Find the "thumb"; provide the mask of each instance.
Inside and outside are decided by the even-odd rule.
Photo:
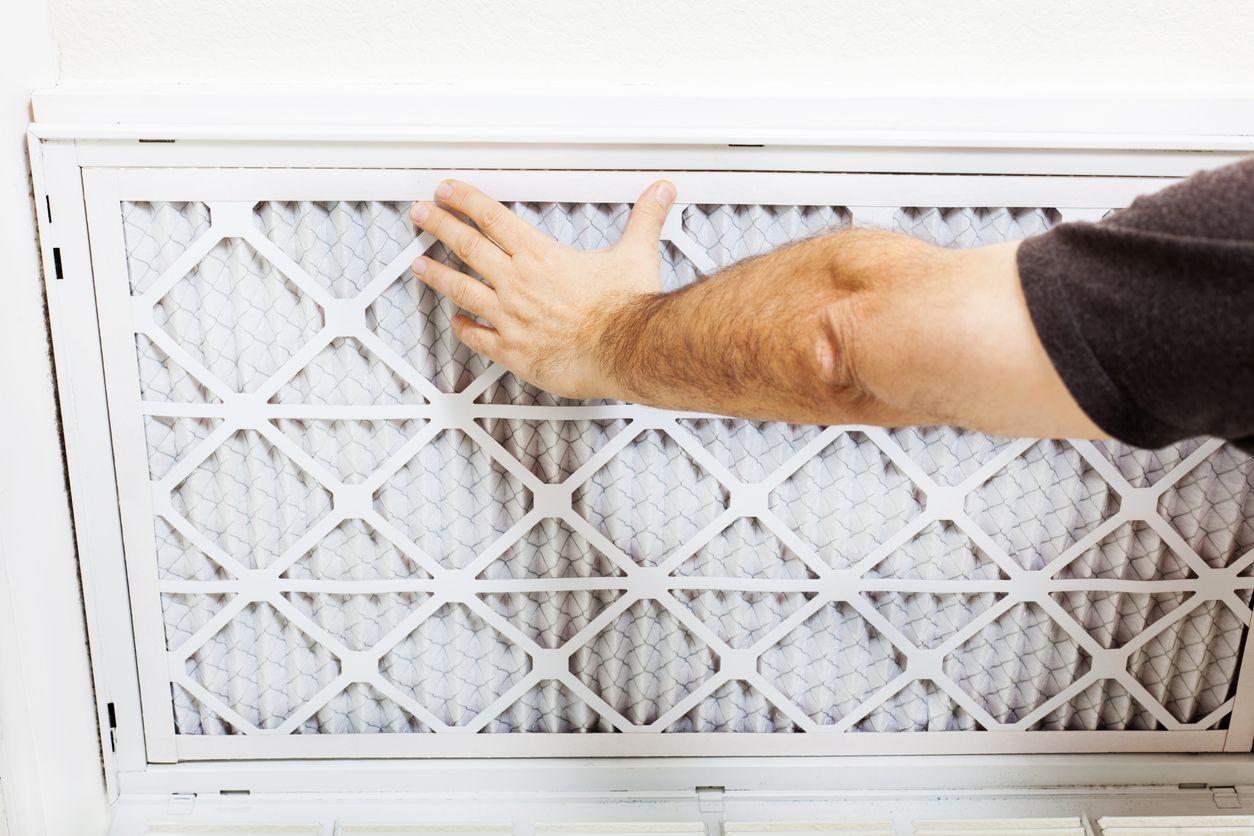
[[[660,238],[663,225],[676,196],[675,186],[668,181],[662,180],[654,183],[644,192],[634,205],[620,242],[630,247],[646,247],[654,251]]]

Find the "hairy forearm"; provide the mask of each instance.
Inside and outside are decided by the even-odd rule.
[[[807,240],[741,263],[677,292],[640,297],[613,313],[600,346],[604,364],[627,398],[663,407],[679,407],[765,419],[832,423],[870,405],[852,365],[845,316],[855,316],[874,278],[849,257],[855,250],[859,259],[878,246],[876,234],[852,232]]]
[[[856,229],[812,239],[739,264],[677,292],[639,297],[612,314],[599,344],[602,363],[624,397],[665,408],[685,408],[760,419],[824,424],[859,423],[886,425],[949,423],[1005,434],[1096,435],[1096,428],[1075,408],[1036,339],[1018,288],[1013,244],[964,252],[940,249],[897,234]]]
[[[468,312],[453,318],[452,327],[460,341],[543,389],[572,398],[616,397],[674,409],[716,412],[741,417],[821,424],[866,423],[885,425],[948,423],[1000,434],[1098,437],[1100,433],[1067,392],[1036,335],[1018,280],[1015,243],[954,252],[886,232],[851,230],[804,241],[737,265],[673,294],[658,294],[658,242],[675,197],[673,184],[657,180],[640,197],[617,244],[586,253],[561,246],[482,193],[459,181],[444,181],[435,194],[447,207],[420,201],[410,211],[416,225],[441,240],[486,283],[423,255],[414,263],[414,275]],[[475,229],[450,213],[449,207],[474,220]]]

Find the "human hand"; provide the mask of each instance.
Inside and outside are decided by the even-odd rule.
[[[436,237],[486,281],[480,281],[423,255],[413,263],[414,276],[482,321],[458,314],[451,323],[455,334],[466,345],[539,387],[557,395],[585,399],[627,397],[606,367],[599,344],[606,325],[625,304],[661,291],[659,242],[662,226],[675,197],[675,187],[667,181],[654,182],[636,202],[621,239],[609,249],[579,252],[555,242],[493,199],[463,182],[451,180],[441,183],[434,194],[438,202],[416,202],[410,210],[414,225]],[[479,229],[460,221],[449,209],[468,217]]]

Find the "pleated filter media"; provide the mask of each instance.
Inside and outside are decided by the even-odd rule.
[[[418,251],[462,267],[440,244],[416,239],[403,202],[121,202],[134,338],[134,381],[153,504],[127,535],[149,549],[164,634],[136,637],[157,649],[159,675],[145,678],[145,711],[162,704],[175,738],[264,738],[249,757],[299,755],[297,736],[351,736],[355,755],[594,753],[576,735],[636,732],[615,754],[703,754],[711,733],[830,735],[832,752],[910,731],[922,752],[936,732],[1180,732],[1228,727],[1254,583],[1254,459],[1202,438],[1153,452],[1110,443],[995,438],[944,428],[895,429],[796,426],[567,400],[538,390],[471,353],[451,336],[452,306],[406,272]],[[783,243],[857,223],[856,213],[836,206],[687,205],[661,247],[666,289]],[[900,208],[891,214],[892,228],[948,246],[974,246],[1042,232],[1061,218],[1053,209]],[[613,244],[629,214],[629,204],[517,203],[510,207],[562,243],[586,249]]]

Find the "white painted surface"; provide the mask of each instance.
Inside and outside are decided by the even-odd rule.
[[[739,156],[739,169],[806,171],[795,154],[786,161],[768,158],[782,148],[818,150],[823,156],[822,170],[900,170],[902,148],[925,150],[919,171],[938,173],[938,152],[974,152],[955,172],[1027,173],[1003,153],[990,157],[988,150],[1108,151],[1112,150],[1225,151],[1254,150],[1254,89],[1174,93],[1105,94],[1092,90],[970,90],[926,96],[906,85],[877,87],[874,93],[860,86],[800,87],[745,83],[731,88],[707,85],[672,88],[658,84],[615,86],[587,81],[466,83],[268,82],[247,83],[64,82],[35,96],[36,133],[46,139],[143,139],[343,142],[350,154],[353,142],[424,142],[421,160],[432,167],[430,143],[495,143],[501,167],[547,167],[519,159],[519,147],[544,144],[700,148],[700,169],[723,166],[714,155]],[[849,168],[829,155],[837,148],[885,154],[875,168]],[[1096,174],[1113,175],[1122,158],[1102,153]],[[406,164],[413,164],[418,148],[404,149]],[[91,151],[79,148],[80,162]]]
[[[4,254],[0,279],[6,300],[0,309],[0,380],[6,396],[0,414],[0,614],[0,766],[12,836],[53,836],[103,833],[105,826],[105,804],[72,537],[56,419],[25,145],[30,90],[55,81],[47,8],[41,3],[20,3],[9,9],[0,36],[0,250]]]
[[[122,800],[111,836],[129,836],[146,832],[143,825],[154,820],[167,824],[160,832],[174,836],[220,836],[273,833],[364,836],[504,836],[511,832],[550,836],[823,836],[872,836],[922,834],[933,836],[1020,834],[1027,836],[1060,836],[1091,832],[1082,826],[1080,816],[1105,823],[1127,815],[1150,821],[1157,816],[1179,816],[1181,823],[1224,813],[1233,830],[1208,829],[1204,833],[1249,833],[1250,805],[1248,797],[1238,795],[1239,809],[1216,810],[1210,792],[1163,788],[1125,791],[1112,790],[920,793],[899,790],[842,793],[829,791],[813,793],[709,791],[700,796],[690,788],[681,792],[568,796],[543,790],[523,796],[497,796],[481,791],[441,798],[374,794],[333,796],[295,800],[280,796],[219,799],[201,795],[178,817],[169,815],[167,798],[135,796]],[[979,830],[962,828],[963,822],[975,819],[984,824]],[[291,829],[266,829],[282,823]]]
[[[1176,84],[1207,88],[1254,82],[1248,35],[1254,28],[1254,5],[1236,0],[1220,0],[1204,5],[1164,1],[987,0],[810,1],[781,4],[747,0],[641,0],[628,4],[589,4],[576,0],[475,0],[417,3],[396,0],[354,4],[329,0],[219,0],[134,0],[121,4],[92,0],[50,0],[64,78],[186,81],[344,79],[400,81],[487,79],[580,79],[628,83],[659,81],[682,86],[695,82],[865,83],[902,82],[941,89],[994,82],[1015,87],[1052,83],[1086,88],[1095,83],[1159,88]]]

